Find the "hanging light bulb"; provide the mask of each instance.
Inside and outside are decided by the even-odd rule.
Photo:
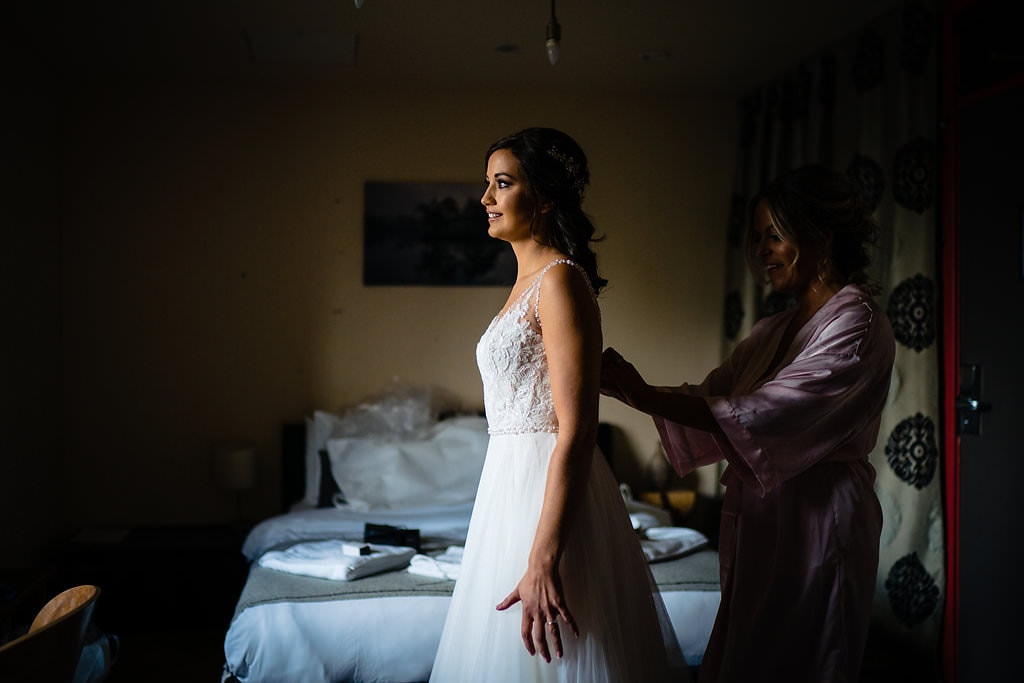
[[[555,65],[558,59],[560,49],[561,27],[557,20],[555,13],[555,0],[551,1],[551,15],[550,20],[547,26],[546,41],[546,49],[549,60],[552,65]]]

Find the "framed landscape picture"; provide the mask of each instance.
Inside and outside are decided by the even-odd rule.
[[[364,257],[363,280],[365,286],[510,286],[517,276],[515,260],[509,244],[488,236],[486,213],[480,201],[483,183],[397,182],[367,181],[364,187]]]

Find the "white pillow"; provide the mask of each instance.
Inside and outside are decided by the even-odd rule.
[[[708,545],[708,539],[700,532],[691,528],[666,526],[646,529],[645,534],[646,538],[640,541],[645,556],[649,562],[655,562],[672,559],[679,557],[691,551]]]
[[[318,410],[306,418],[305,491],[300,507],[318,507],[320,502],[321,463],[319,453],[331,438],[376,436],[387,439],[419,439],[424,437],[436,423],[438,415],[454,407],[453,399],[436,387],[395,384],[381,393],[349,409],[342,416]]]
[[[348,504],[360,509],[386,509],[467,503],[475,498],[488,441],[486,420],[481,417],[459,417],[437,423],[424,439],[389,440],[382,437],[345,437],[328,439],[327,446],[333,476]]]

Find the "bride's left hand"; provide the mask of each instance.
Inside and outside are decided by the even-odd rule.
[[[555,568],[550,571],[528,569],[516,588],[495,607],[499,610],[505,610],[518,602],[522,602],[521,636],[526,649],[531,656],[539,653],[547,663],[551,658],[548,640],[549,637],[556,657],[562,658],[563,654],[562,634],[560,626],[564,624],[575,637],[579,637],[578,627],[564,600],[560,576]]]

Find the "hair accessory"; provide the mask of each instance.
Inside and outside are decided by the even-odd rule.
[[[585,182],[581,174],[581,170],[579,162],[574,158],[561,152],[557,147],[553,146],[546,152],[561,164],[567,174],[570,184],[581,201],[583,197]]]

